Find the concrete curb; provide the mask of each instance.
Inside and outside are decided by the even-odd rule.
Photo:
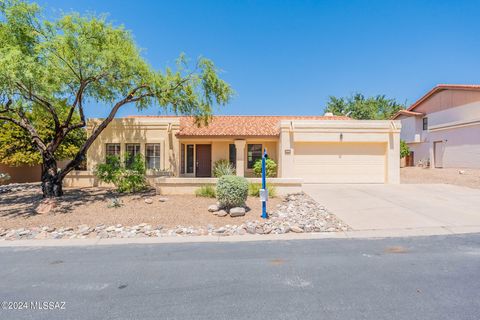
[[[203,243],[226,242],[278,241],[287,240],[333,239],[369,239],[384,238],[407,237],[442,235],[451,235],[471,233],[480,233],[480,226],[460,226],[456,227],[440,227],[424,228],[402,229],[361,230],[343,232],[305,233],[294,233],[262,235],[210,236],[173,236],[154,238],[118,238],[96,239],[67,239],[57,240],[53,239],[45,240],[26,240],[0,241],[0,247],[41,247],[88,246],[111,245],[138,244],[162,244],[185,243]]]

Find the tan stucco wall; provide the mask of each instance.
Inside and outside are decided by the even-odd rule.
[[[332,147],[327,149],[334,158],[342,155],[335,155],[335,150],[339,150],[338,144],[351,144],[353,148],[347,148],[349,160],[357,168],[355,174],[361,170],[362,165],[371,166],[377,175],[375,182],[399,183],[399,143],[400,121],[358,121],[354,120],[342,121],[307,120],[282,120],[279,124],[281,137],[230,137],[208,138],[179,138],[175,135],[179,129],[179,119],[174,117],[160,118],[137,118],[115,119],[105,130],[94,143],[87,153],[87,166],[90,173],[81,175],[70,174],[71,185],[82,184],[81,180],[92,182],[91,172],[98,163],[105,161],[106,143],[121,143],[121,154],[125,153],[125,143],[140,143],[141,153],[145,153],[145,143],[161,143],[161,169],[171,172],[173,176],[179,176],[180,168],[180,152],[181,144],[212,144],[212,166],[215,161],[229,158],[229,144],[235,144],[240,148],[244,145],[242,152],[244,160],[243,165],[245,176],[249,177],[253,176],[253,171],[247,168],[247,144],[262,144],[262,148],[266,148],[270,158],[278,163],[278,178],[299,178],[294,175],[298,172],[299,159],[295,160],[295,149],[298,143],[307,143],[313,146],[312,150],[316,150],[319,164],[327,160],[319,150],[319,142]],[[352,179],[353,173],[342,167],[342,163],[333,163],[328,170],[331,177],[338,177],[337,182],[372,182],[361,178]],[[93,119],[88,125],[89,131],[99,122]],[[384,177],[377,178],[380,171],[384,172]],[[380,147],[382,155],[380,160],[378,155]],[[369,175],[369,171],[365,169],[365,177]],[[240,157],[237,149],[237,162]],[[321,176],[320,172],[312,173]]]
[[[87,153],[87,168],[92,171],[97,164],[105,161],[106,155],[106,143],[120,143],[122,160],[126,150],[126,144],[133,143],[140,143],[140,152],[145,156],[145,143],[156,143],[160,144],[160,170],[177,174],[179,150],[178,138],[174,135],[178,132],[179,126],[179,118],[120,118],[112,121],[99,136],[89,149]],[[92,119],[88,124],[87,131],[89,135],[91,131],[98,124],[98,120]],[[147,174],[152,174],[152,172],[147,172]]]
[[[341,121],[301,120],[289,121],[285,120],[280,123],[281,132],[280,139],[280,149],[281,177],[286,178],[293,177],[301,171],[307,178],[307,171],[311,170],[309,182],[322,182],[322,174],[325,183],[368,183],[372,182],[399,183],[400,173],[400,121],[359,121],[351,120]],[[311,151],[309,157],[300,157],[301,153],[305,153],[305,148]],[[376,179],[371,179],[369,173],[374,171],[377,175]],[[378,179],[378,171],[384,173],[383,179]],[[296,157],[296,146],[302,149]],[[325,166],[329,166],[328,175],[325,170]],[[323,166],[318,166],[318,163],[323,163]],[[350,148],[344,147],[348,144]],[[366,170],[372,166],[370,171]]]

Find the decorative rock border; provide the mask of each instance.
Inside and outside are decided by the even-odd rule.
[[[228,224],[218,228],[211,225],[201,227],[185,226],[179,226],[169,229],[159,226],[154,226],[144,223],[133,226],[124,226],[120,224],[108,226],[104,225],[91,226],[81,225],[76,227],[54,228],[46,226],[27,229],[23,228],[6,230],[0,228],[0,240],[48,239],[109,238],[130,238],[149,237],[182,236],[215,235],[222,236],[252,234],[281,234],[291,232],[299,233],[308,232],[333,232],[350,230],[349,226],[341,221],[307,195],[303,193],[289,195],[285,197],[282,204],[277,205],[277,209],[270,213],[270,218],[264,221],[251,220],[239,225]],[[213,212],[219,216],[223,215],[222,211],[227,215],[226,210]],[[234,218],[228,220],[234,222]]]

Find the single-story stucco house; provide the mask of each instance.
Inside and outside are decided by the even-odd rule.
[[[401,139],[407,143],[411,151],[410,160],[410,165],[422,165],[434,168],[480,168],[480,85],[463,85],[439,84],[414,103],[408,109],[399,111],[392,119],[401,121],[402,126],[401,133]]]
[[[214,116],[207,126],[197,126],[191,116],[134,116],[114,119],[92,145],[87,154],[87,171],[76,171],[67,176],[65,182],[66,186],[89,186],[98,184],[92,172],[96,165],[105,161],[107,155],[143,154],[146,160],[148,179],[163,193],[177,193],[190,192],[201,184],[215,183],[212,173],[212,167],[216,160],[223,159],[230,161],[240,176],[253,177],[253,165],[262,155],[262,150],[266,147],[269,157],[278,164],[277,177],[270,180],[280,193],[299,189],[303,183],[399,183],[399,145],[400,123],[395,121],[362,121],[329,114],[322,116]],[[86,132],[91,131],[101,120],[89,119]]]

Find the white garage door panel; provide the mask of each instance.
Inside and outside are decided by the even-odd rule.
[[[306,183],[385,183],[385,158],[386,144],[380,143],[343,143],[295,143],[294,158],[295,164],[294,168],[295,177],[303,178]]]

